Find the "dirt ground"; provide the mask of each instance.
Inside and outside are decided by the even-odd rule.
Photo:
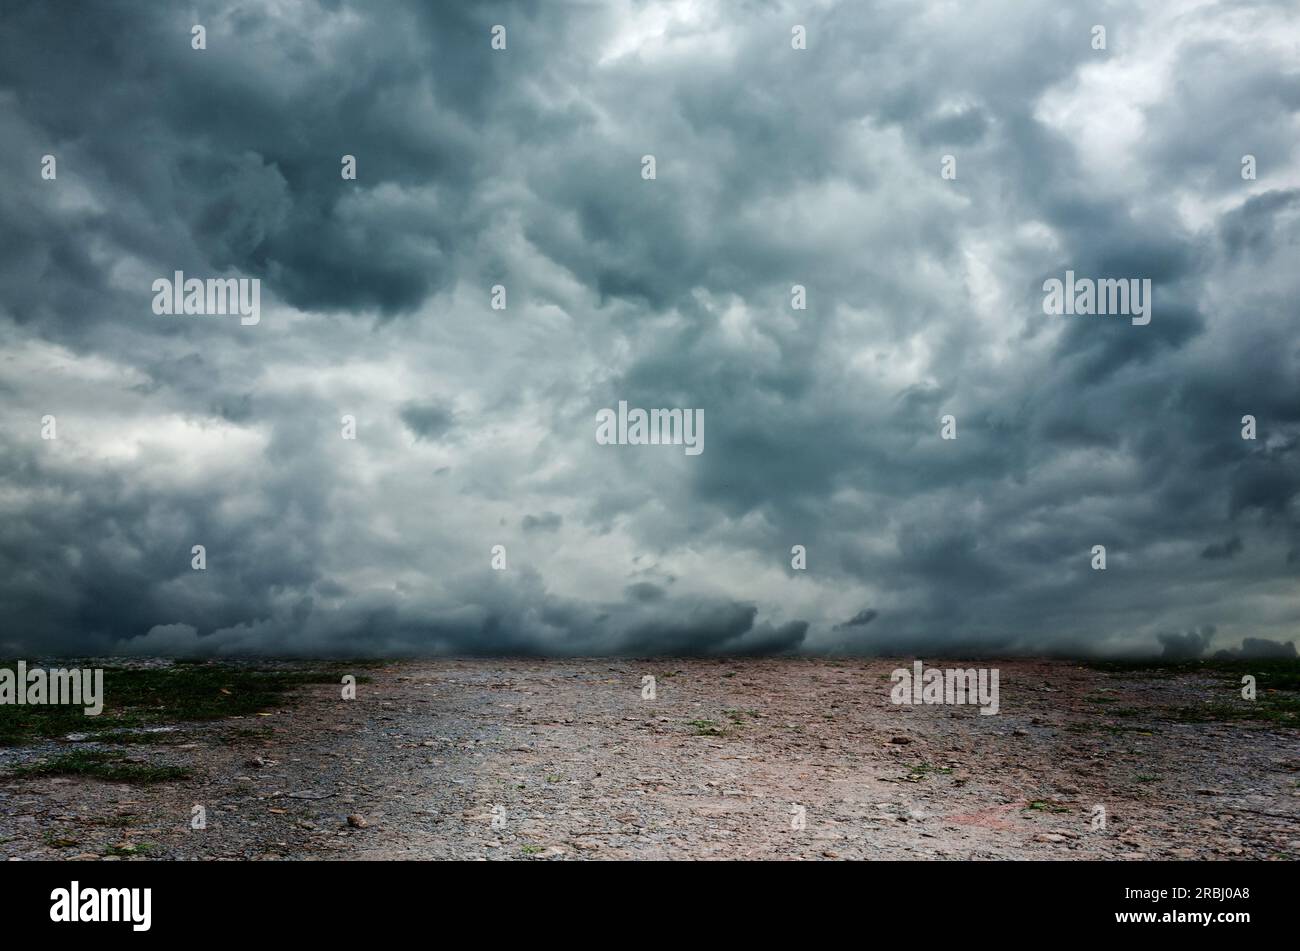
[[[67,777],[12,777],[6,768],[84,744],[71,739],[4,751],[0,761],[0,854],[9,859],[675,859],[680,858],[853,859],[1162,858],[1269,859],[1300,857],[1300,733],[1256,721],[1183,722],[1171,712],[1224,698],[1224,681],[1196,673],[1149,677],[1045,661],[999,661],[1001,713],[982,717],[974,707],[892,705],[889,672],[909,660],[491,660],[404,661],[366,670],[354,701],[333,686],[307,686],[285,707],[260,715],[186,727],[187,743],[132,746],[131,755],[144,763],[188,766],[191,778],[142,786]],[[644,675],[656,677],[656,698],[642,699]],[[195,805],[204,807],[207,828],[190,828]],[[932,666],[974,666],[935,659]]]

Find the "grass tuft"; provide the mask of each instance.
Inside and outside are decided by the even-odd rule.
[[[113,782],[140,783],[156,783],[184,779],[190,775],[190,771],[184,767],[156,765],[128,762],[121,755],[104,751],[79,750],[13,769],[11,774],[16,777],[39,776],[79,776]]]
[[[105,735],[113,731],[251,715],[283,702],[291,689],[308,684],[339,683],[343,675],[361,668],[360,664],[331,664],[308,670],[265,669],[208,662],[178,664],[162,668],[104,667],[104,711],[97,717],[87,717],[79,706],[0,704],[0,746],[14,746],[77,732],[95,733],[101,741],[119,743],[165,743],[171,741],[144,734]],[[0,662],[0,667],[17,668],[14,662]]]

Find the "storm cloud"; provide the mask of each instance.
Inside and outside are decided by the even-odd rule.
[[[941,651],[1193,656],[1291,643],[1300,629],[1300,28],[1288,3],[580,3],[283,2],[206,4],[200,14],[127,2],[9,5],[0,22],[0,650],[15,653],[731,653]],[[701,456],[671,446],[596,444],[596,412],[618,406],[704,409],[710,433]],[[151,282],[174,275],[259,279],[262,320],[153,314]],[[1070,272],[1093,279],[1150,279],[1152,321],[1044,314],[1044,282]]]

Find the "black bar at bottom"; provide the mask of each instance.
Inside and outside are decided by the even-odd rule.
[[[1198,934],[1219,942],[1292,930],[1297,863],[1100,862],[928,863],[481,863],[343,862],[173,863],[139,861],[119,863],[0,863],[0,904],[10,939],[28,932],[113,937],[128,941],[195,936],[208,939],[279,935],[297,940],[375,937],[392,929],[426,929],[432,924],[514,932],[519,940],[586,932],[606,921],[608,940],[740,934],[782,919],[811,933],[847,925],[861,937],[895,930],[929,932],[937,940],[1005,934],[1008,929],[1031,928],[1040,937],[1138,934],[1183,940]],[[53,920],[52,914],[65,918],[114,917],[120,921]]]

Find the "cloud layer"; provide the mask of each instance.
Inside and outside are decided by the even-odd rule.
[[[0,651],[36,653],[706,653],[803,651],[1180,652],[1293,639],[1300,628],[1300,30],[1286,3],[657,4],[283,2],[205,7],[206,50],[191,49],[191,14],[107,1],[70,12],[36,4],[5,12],[0,54]],[[153,315],[151,282],[174,273],[261,279],[262,322]],[[1041,284],[1070,270],[1096,278],[1151,278],[1153,322],[1044,315]],[[596,412],[618,405],[704,409],[708,448],[597,445]],[[1092,546],[1107,546],[1107,570],[1091,569]],[[507,49],[490,48],[492,25],[507,27]],[[792,25],[806,26],[807,50],[791,49]],[[793,284],[807,288],[807,310],[791,309]],[[356,156],[357,180],[341,178],[342,155]],[[191,569],[193,545],[206,546],[207,570]],[[57,157],[57,179],[41,179],[43,155]],[[1240,438],[1245,414],[1257,418],[1258,439]],[[1093,25],[1107,26],[1107,49],[1092,49]],[[957,439],[939,438],[945,414],[956,418]],[[955,156],[957,179],[940,177],[942,156]],[[341,439],[342,416],[355,417],[357,439]],[[491,568],[492,546],[505,546],[506,570]]]

